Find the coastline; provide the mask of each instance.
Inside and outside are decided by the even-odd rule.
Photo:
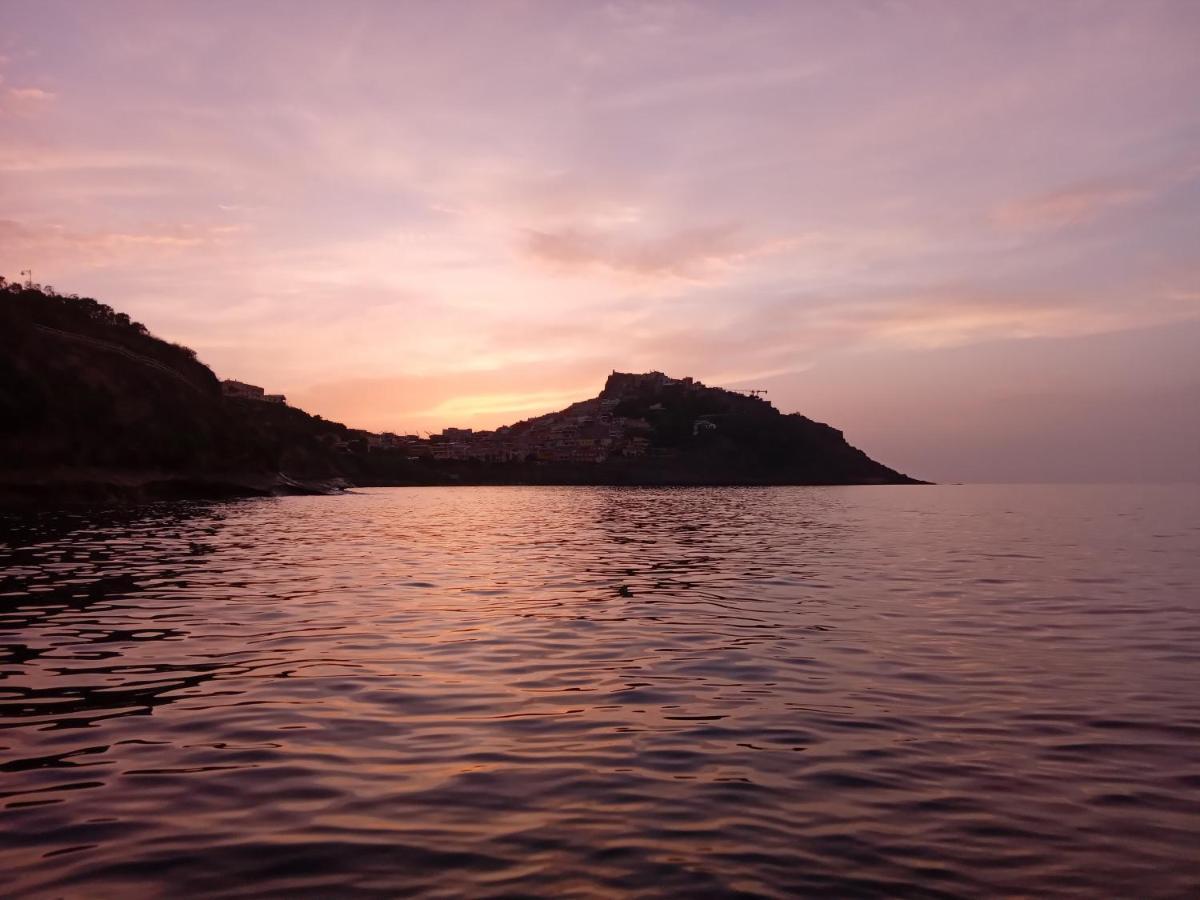
[[[343,492],[349,486],[343,479],[299,480],[281,474],[259,473],[214,473],[149,470],[57,469],[0,474],[0,508],[25,508],[32,505],[60,506],[133,505],[174,500],[216,500],[295,495],[331,495]]]
[[[405,478],[361,477],[351,480],[338,476],[322,478],[296,478],[282,473],[192,472],[83,468],[61,468],[0,473],[0,508],[55,507],[106,505],[134,505],[175,500],[222,500],[311,495],[337,495],[358,487],[606,486],[617,487],[738,487],[896,485],[927,485],[932,483],[902,476],[893,480],[820,480],[789,477],[776,473],[734,475],[662,469],[637,471],[631,466],[444,463],[414,467]]]

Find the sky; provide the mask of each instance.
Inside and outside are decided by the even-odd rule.
[[[627,2],[171,2],[0,0],[0,272],[100,299],[197,352],[217,373],[285,393],[292,404],[356,427],[404,432],[501,425],[596,395],[609,371],[661,371],[727,387],[766,389],[776,407],[831,423],[876,459],[915,476],[941,481],[1200,481],[1200,2],[1174,2]]]

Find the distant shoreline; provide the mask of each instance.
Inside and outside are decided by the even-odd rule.
[[[475,466],[464,464],[434,464],[423,467],[416,477],[407,480],[367,479],[350,482],[343,479],[297,479],[270,473],[176,473],[148,470],[139,471],[86,469],[13,472],[0,474],[0,508],[38,506],[134,505],[174,500],[224,500],[309,495],[338,495],[358,488],[542,486],[617,487],[742,487],[912,485],[931,484],[917,480],[860,482],[801,481],[778,478],[705,478],[696,476],[637,478],[629,471],[587,472],[580,467],[536,467],[531,464],[512,463]]]

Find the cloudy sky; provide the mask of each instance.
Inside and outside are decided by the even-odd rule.
[[[724,386],[766,388],[776,406],[832,423],[875,457],[915,475],[938,480],[1200,480],[1200,2],[586,2],[72,2],[0,0],[0,275],[32,267],[36,281],[99,298],[196,351],[218,372],[286,393],[294,404],[356,426],[399,431],[509,422],[596,394],[609,370],[660,370]]]

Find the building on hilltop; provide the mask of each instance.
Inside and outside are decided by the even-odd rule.
[[[663,387],[669,380],[665,374],[660,372],[654,372],[642,374],[624,373],[614,371],[609,375],[601,395],[601,399],[610,398],[621,399],[647,393],[655,393]]]
[[[265,392],[264,388],[230,379],[226,379],[221,383],[222,393],[226,396],[235,397],[244,399],[265,400]]]
[[[224,396],[253,400],[281,405],[286,405],[286,397],[282,394],[266,394],[264,388],[231,379],[221,381],[221,388]]]

